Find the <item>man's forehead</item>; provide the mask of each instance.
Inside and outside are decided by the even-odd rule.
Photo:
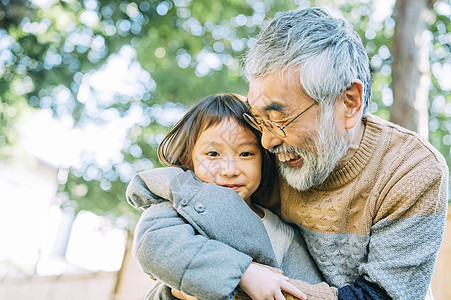
[[[249,99],[249,98],[250,97],[246,98],[246,103],[250,108],[250,109],[254,111],[265,112],[274,111],[281,112],[285,112],[287,107],[284,101],[284,100],[269,97],[263,93],[257,97]]]
[[[271,110],[280,112],[282,110],[287,110],[295,108],[302,104],[303,100],[308,101],[312,98],[307,93],[301,83],[299,72],[301,72],[297,66],[286,69],[287,70],[276,71],[264,76],[249,81],[248,103],[252,110],[262,112]]]

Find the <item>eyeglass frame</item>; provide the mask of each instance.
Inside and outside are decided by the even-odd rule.
[[[275,122],[267,119],[265,120],[261,119],[264,126],[268,131],[277,136],[281,138],[285,138],[287,135],[285,131],[284,130],[287,126],[294,122],[299,117],[307,111],[313,106],[319,103],[315,101],[315,102],[308,107],[292,119],[286,124],[283,126],[281,126]],[[263,129],[260,123],[259,124],[253,114],[243,113],[243,117],[246,121],[250,125],[261,132],[263,131]],[[267,122],[269,122],[277,127],[283,134],[283,136],[267,124]]]

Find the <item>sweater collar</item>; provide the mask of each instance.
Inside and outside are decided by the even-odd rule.
[[[322,185],[315,187],[318,190],[326,190],[333,189],[346,184],[356,178],[361,172],[370,160],[379,142],[382,131],[381,120],[378,118],[368,113],[362,120],[366,126],[363,135],[363,137],[357,150],[348,162],[341,168],[332,172]]]

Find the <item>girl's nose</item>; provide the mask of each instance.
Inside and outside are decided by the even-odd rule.
[[[222,163],[222,167],[220,170],[220,175],[229,177],[238,176],[240,172],[239,168],[237,166],[235,161],[231,159],[230,160],[226,160]]]

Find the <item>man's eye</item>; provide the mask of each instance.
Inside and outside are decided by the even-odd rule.
[[[260,116],[254,115],[253,116],[253,117],[255,121],[258,125],[261,125],[262,121],[262,118]]]
[[[210,151],[206,153],[206,155],[211,157],[215,157],[219,156],[219,153],[215,151]]]
[[[243,157],[248,157],[254,155],[252,152],[243,152],[239,155]]]
[[[270,121],[278,124],[282,124],[284,123],[290,118],[283,114],[275,114],[271,116],[267,119],[270,120]]]

